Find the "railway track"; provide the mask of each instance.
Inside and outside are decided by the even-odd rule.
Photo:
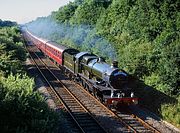
[[[139,133],[160,133],[159,131],[147,123],[137,116],[133,114],[128,111],[124,112],[118,112],[120,111],[116,112],[116,114],[121,120],[122,121],[126,124],[132,128],[133,128],[133,131]]]
[[[133,114],[129,111],[125,112],[118,112],[118,111],[114,113],[111,111],[109,112],[110,114],[107,113],[107,111],[104,111],[105,114],[103,115],[110,115],[110,117],[115,117],[119,119],[129,130],[130,131],[134,132],[155,133],[160,133],[159,131],[147,123],[137,116]],[[76,97],[92,112],[96,112],[97,110],[101,111],[101,116],[104,109],[103,105],[96,105],[97,100],[96,98],[94,102],[94,97],[90,94],[89,93],[85,93],[86,90],[83,89],[82,86],[80,86],[75,88],[79,88],[77,89],[69,88]],[[54,74],[61,79],[62,79],[61,75],[63,75],[57,71]],[[50,62],[47,64],[54,69],[56,69],[56,65],[55,67],[50,60]],[[64,83],[64,84],[69,83],[67,84],[72,84],[71,81],[66,80]],[[93,109],[92,107],[88,105],[91,104],[95,105]],[[93,101],[91,98],[88,97],[93,97]],[[73,86],[76,86],[76,84],[73,84]],[[79,92],[78,95],[75,93]],[[58,70],[60,68],[58,67],[57,67]],[[90,99],[92,100],[89,100]]]
[[[30,50],[30,48],[28,48],[29,53],[32,58],[34,61],[39,71],[50,87],[54,94],[59,99],[74,121],[79,128],[81,132],[86,133],[104,133],[106,132],[100,125],[93,117],[89,112],[88,110],[84,108],[84,107],[62,83],[58,80],[56,78],[49,70],[37,55],[36,53]]]
[[[45,72],[48,78],[50,74],[51,75],[54,75],[54,78],[49,80],[51,85],[52,84],[56,84],[54,88],[58,88],[57,85],[60,81],[59,80],[64,84],[58,92],[58,95],[61,95],[61,101],[65,103],[65,107],[66,105],[68,110],[69,109],[74,120],[82,120],[78,126],[85,126],[89,127],[89,128],[85,130],[85,132],[86,132],[90,131],[89,129],[91,129],[95,131],[95,132],[99,132],[101,128],[103,129],[102,132],[106,131],[111,132],[140,132],[159,133],[159,131],[158,131],[133,114],[118,112],[114,113],[106,108],[105,106],[98,102],[98,100],[88,93],[83,88],[69,80],[62,75],[62,71],[50,61],[48,62],[46,60],[46,65],[47,65],[46,70],[44,67],[42,70],[44,74]],[[112,123],[109,125],[113,125],[113,128],[122,128],[118,130],[113,130],[105,127],[108,127],[109,123]],[[95,126],[94,123],[100,123],[104,128],[101,125],[99,129],[94,128]],[[65,89],[61,89],[64,87],[66,86],[69,85],[68,89],[65,92]],[[41,60],[41,68],[44,64],[45,65]],[[50,72],[47,72],[47,68],[48,67],[52,70],[48,70]],[[121,125],[123,124],[126,127],[128,128],[126,129]],[[87,120],[87,116],[91,116],[91,120],[89,117]],[[88,125],[84,124],[85,123],[92,123]],[[45,63],[46,59],[43,59]],[[90,128],[90,126],[94,126],[93,127]],[[37,56],[34,58],[38,58]],[[71,93],[70,95],[67,93]],[[83,118],[85,121],[83,122]],[[121,122],[122,124],[118,123]],[[56,70],[58,69],[59,71]],[[76,105],[79,104],[78,106]],[[106,121],[104,122],[101,121]]]

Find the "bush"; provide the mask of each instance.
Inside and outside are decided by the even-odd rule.
[[[19,29],[16,27],[7,27],[1,28],[0,26],[0,128],[2,133],[12,133],[16,132],[21,133],[41,132],[39,133],[51,132],[55,132],[56,130],[58,119],[58,114],[49,108],[42,96],[38,92],[33,91],[34,85],[34,80],[30,78],[26,75],[22,65],[26,58],[26,53],[23,47],[23,41],[21,37]]]
[[[58,116],[55,112],[51,110],[45,102],[42,96],[38,93],[33,91],[34,84],[33,79],[31,79],[25,75],[19,75],[19,74],[14,76],[12,75],[8,76],[8,78],[1,78],[0,81],[0,97],[1,95],[0,104],[1,105],[0,112],[0,124],[1,132],[13,132],[11,133],[18,132],[38,132],[43,133],[48,132],[52,132],[56,131]]]
[[[6,76],[11,73],[15,74],[19,72],[23,72],[22,62],[25,61],[26,57],[26,53],[24,48],[23,47],[23,41],[21,37],[20,32],[17,27],[7,27],[3,28],[0,28],[0,34],[3,34],[0,37],[0,70],[2,70]]]
[[[163,119],[164,119],[172,123],[178,127],[180,127],[180,113],[179,115],[180,109],[180,97],[176,98],[178,99],[178,103],[176,104],[165,104],[161,106],[162,115]]]

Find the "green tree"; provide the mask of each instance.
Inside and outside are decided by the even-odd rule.
[[[79,5],[72,18],[71,17],[70,22],[71,24],[75,24],[82,25],[80,24],[93,25],[91,26],[95,25],[95,24],[97,20],[100,16],[101,14],[105,9],[103,3],[97,2],[93,0],[89,1],[86,1],[80,5]]]

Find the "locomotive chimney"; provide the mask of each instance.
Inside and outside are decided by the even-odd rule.
[[[118,61],[114,60],[112,63],[112,67],[117,68],[118,68]]]
[[[99,57],[98,60],[98,62],[104,62],[104,59],[101,57]]]

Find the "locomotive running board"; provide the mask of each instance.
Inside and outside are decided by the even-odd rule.
[[[87,83],[87,81],[91,83],[93,86],[93,87],[98,88],[101,90],[99,91],[108,90],[117,90],[112,88],[99,85],[97,85],[98,83],[96,81],[89,79],[83,75],[81,74],[79,74],[81,78],[85,79],[86,81]]]

